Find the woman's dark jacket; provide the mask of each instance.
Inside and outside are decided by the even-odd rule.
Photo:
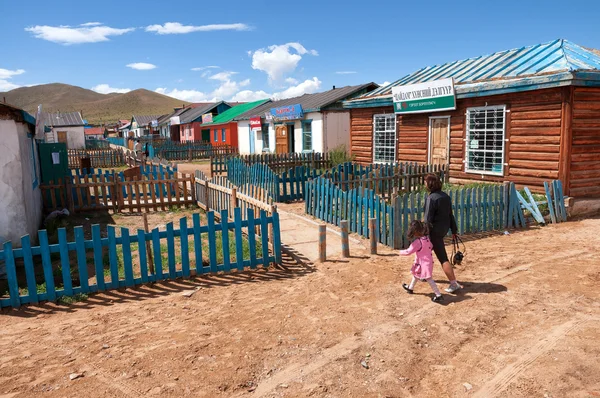
[[[428,224],[430,229],[430,235],[443,237],[447,234],[449,229],[455,234],[457,233],[457,227],[455,219],[453,215],[451,199],[445,192],[439,190],[431,193],[427,198],[425,205],[425,220]]]

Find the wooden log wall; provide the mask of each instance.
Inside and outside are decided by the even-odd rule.
[[[569,195],[575,197],[600,195],[600,88],[592,88],[576,87],[573,94],[572,115],[572,141],[570,163],[570,172]]]
[[[378,108],[373,108],[351,109],[351,154],[355,155],[355,161],[359,163],[366,164],[372,163],[373,155],[373,115],[377,114],[394,113],[392,107],[382,107]]]

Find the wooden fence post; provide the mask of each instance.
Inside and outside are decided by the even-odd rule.
[[[396,196],[393,205],[393,221],[392,219],[393,225],[393,249],[400,249],[402,245],[402,232],[401,223],[402,215],[401,210],[402,196]]]
[[[210,198],[209,189],[209,185],[210,185],[209,181],[204,181],[205,185],[205,201],[206,211],[210,211],[209,198]]]
[[[213,176],[213,162],[214,157],[212,156],[210,156],[210,167],[209,178],[212,178]]]
[[[268,228],[268,240],[273,244],[275,243],[274,236],[273,223],[269,223]],[[277,213],[277,207],[274,205],[270,205],[269,210],[270,217]],[[273,248],[274,252],[276,249],[274,246]]]
[[[65,180],[65,198],[67,203],[66,204],[71,215],[74,214],[74,208],[75,208],[73,196],[73,191],[71,181],[71,177],[66,175]]]
[[[150,272],[154,275],[155,271],[152,252],[149,240],[145,240],[146,248],[146,253],[149,265]],[[145,233],[148,234],[149,232],[149,228],[147,218],[147,213],[143,213],[143,217],[144,227]]]
[[[511,221],[509,218],[510,198],[510,183],[508,182],[504,182],[503,187],[503,226],[505,229],[508,228]]]
[[[377,254],[377,244],[378,234],[376,222],[376,218],[370,218],[369,221],[370,250],[370,254]]]
[[[348,220],[341,220],[340,222],[341,230],[342,252],[342,257],[345,258],[349,258],[350,256],[349,241],[349,235]]]
[[[192,152],[192,148],[191,146],[188,150],[188,159],[190,163],[193,159]]]
[[[319,227],[319,261],[323,264],[326,260],[326,224],[320,224]]]
[[[233,208],[234,210],[237,206],[238,208],[237,193],[237,189],[236,187],[232,187],[231,189],[230,206],[231,210],[230,213],[233,214]]]

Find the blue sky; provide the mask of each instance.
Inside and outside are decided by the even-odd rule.
[[[27,4],[0,0],[0,91],[27,85],[60,82],[96,90],[100,92],[144,88],[174,96],[183,100],[200,101],[218,99],[247,101],[267,97],[285,97],[326,90],[332,87],[369,82],[383,83],[395,80],[419,68],[507,49],[565,38],[584,46],[600,48],[600,30],[598,26],[600,1],[515,1],[493,2],[468,0],[403,2],[395,1],[310,1],[294,2],[272,1],[168,1],[34,1]]]

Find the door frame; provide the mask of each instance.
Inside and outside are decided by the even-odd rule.
[[[448,164],[450,161],[450,122],[451,116],[447,115],[445,116],[430,116],[428,120],[428,153],[427,160],[428,164],[431,164],[432,150],[432,119],[447,119],[448,124],[447,127],[447,143],[446,148]]]

